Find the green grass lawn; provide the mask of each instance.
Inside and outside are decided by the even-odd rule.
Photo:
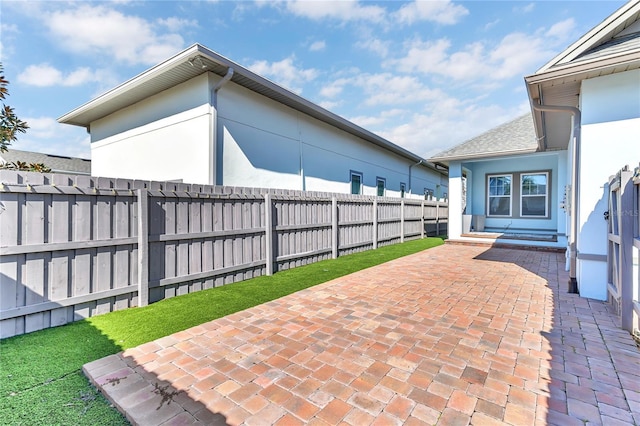
[[[338,277],[442,244],[442,238],[426,238],[346,256],[276,273],[272,276],[262,276],[242,282],[164,300],[145,307],[114,312],[63,326],[0,340],[0,425],[110,425],[127,424],[126,420],[90,385],[81,370],[83,364],[191,327],[292,293]]]

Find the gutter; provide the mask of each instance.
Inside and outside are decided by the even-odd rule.
[[[217,159],[218,143],[217,139],[218,131],[217,121],[218,113],[218,91],[229,81],[230,81],[234,74],[234,68],[229,67],[225,76],[211,89],[210,110],[211,114],[210,135],[209,141],[211,141],[210,152],[211,165],[209,168],[209,182],[212,186],[218,184],[217,179],[218,170],[217,169]]]
[[[571,167],[572,165],[570,200],[570,224],[569,247],[570,261],[568,291],[570,293],[578,293],[577,271],[577,245],[579,182],[578,176],[580,164],[579,162],[580,150],[581,136],[580,132],[581,128],[581,112],[577,107],[535,104],[530,97],[530,103],[533,110],[540,112],[553,112],[568,113],[572,115],[572,134],[570,139],[573,139],[573,148],[571,154]]]

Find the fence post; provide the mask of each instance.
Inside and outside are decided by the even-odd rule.
[[[378,243],[378,214],[377,203],[377,199],[374,199],[373,202],[373,236],[372,234],[373,240],[373,249],[377,249]]]
[[[425,221],[424,216],[425,216],[424,212],[425,208],[425,203],[423,199],[421,202],[421,239],[424,239],[425,237]]]
[[[633,334],[634,303],[633,278],[634,214],[633,195],[634,184],[632,178],[633,172],[623,169],[620,173],[620,187],[621,195],[619,208],[621,213],[620,218],[619,230],[620,238],[620,279],[621,287],[620,291],[621,303],[621,324],[622,328]]]
[[[149,301],[149,258],[148,235],[149,230],[148,211],[148,194],[147,189],[137,189],[138,212],[138,307],[147,306]]]
[[[435,227],[435,231],[436,231],[435,235],[436,237],[440,235],[439,225],[440,223],[440,216],[439,211],[440,205],[439,200],[436,200]]]
[[[405,205],[404,200],[401,200],[400,211],[401,220],[400,225],[400,231],[401,235],[400,238],[400,242],[403,243],[404,242],[405,234]]]
[[[338,248],[339,244],[338,239],[338,210],[337,197],[333,196],[332,199],[331,218],[332,216],[332,258],[335,259],[338,257]]]
[[[272,203],[271,199],[272,197],[270,193],[266,193],[264,197],[265,201],[265,224],[266,264],[266,275],[271,276],[273,273],[273,258],[274,260],[273,251],[273,226]]]

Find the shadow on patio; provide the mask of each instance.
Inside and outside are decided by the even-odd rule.
[[[567,294],[563,254],[547,252],[459,245],[444,245],[374,267],[181,332],[87,365],[85,371],[119,407],[140,424],[252,424],[419,424],[585,424],[640,424],[640,353],[629,334],[619,329],[606,304]]]

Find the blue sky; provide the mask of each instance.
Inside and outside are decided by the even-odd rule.
[[[121,1],[103,2],[41,1],[1,1],[0,55],[10,87],[7,102],[31,127],[12,147],[19,149],[90,158],[90,142],[85,129],[57,123],[56,118],[164,60],[196,42],[419,155],[428,157],[529,111],[523,77],[534,72],[626,2],[617,0],[587,1],[417,1]]]

